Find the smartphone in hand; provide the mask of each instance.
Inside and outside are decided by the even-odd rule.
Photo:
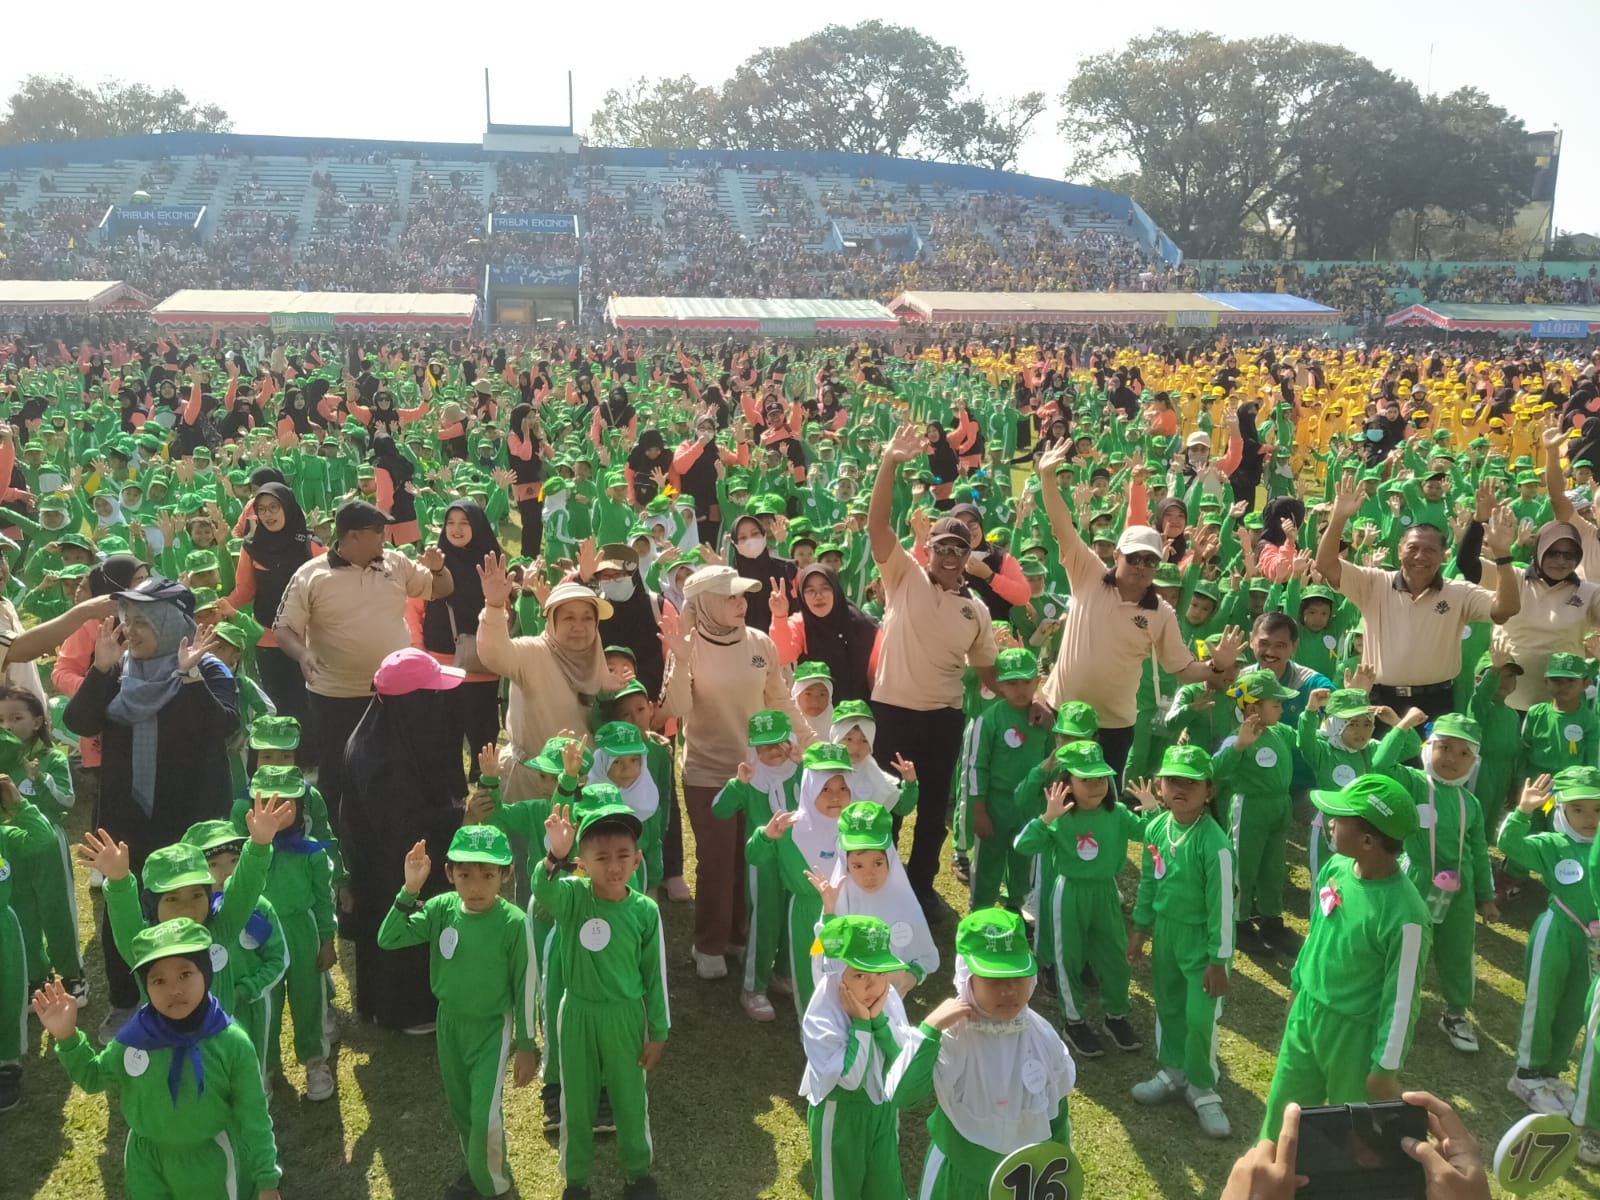
[[[1295,1196],[1325,1200],[1424,1200],[1427,1182],[1421,1165],[1404,1152],[1401,1142],[1408,1137],[1425,1142],[1428,1137],[1427,1110],[1397,1100],[1302,1109],[1296,1171],[1310,1180]]]

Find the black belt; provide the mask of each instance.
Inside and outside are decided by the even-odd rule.
[[[1373,690],[1383,689],[1388,692],[1403,698],[1409,698],[1426,693],[1446,690],[1453,691],[1455,687],[1455,681],[1451,680],[1438,683],[1425,685],[1394,685],[1379,683],[1373,685]]]

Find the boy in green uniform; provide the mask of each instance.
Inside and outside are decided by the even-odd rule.
[[[15,860],[50,853],[55,847],[55,834],[48,817],[23,797],[9,777],[0,777],[0,809],[6,821],[0,824],[0,1112],[9,1111],[20,1103],[21,1062],[26,1034],[27,982],[27,957],[22,927],[11,907]]]
[[[164,1200],[169,1197],[257,1196],[257,1200],[279,1200],[277,1153],[261,1075],[250,1039],[208,991],[213,977],[211,932],[187,918],[177,918],[138,932],[129,943],[129,961],[149,1000],[98,1055],[77,1027],[77,1005],[57,980],[34,994],[33,1010],[56,1043],[55,1052],[72,1081],[89,1094],[116,1090],[128,1132],[123,1158],[126,1194],[132,1200]]]
[[[456,830],[447,853],[446,876],[454,888],[423,903],[418,898],[433,868],[423,840],[406,853],[404,885],[378,931],[378,945],[386,950],[426,944],[430,947],[430,985],[439,1002],[436,1041],[445,1099],[468,1169],[446,1193],[451,1198],[504,1195],[511,1189],[501,1103],[506,1061],[514,1043],[513,1084],[525,1088],[535,1077],[533,1043],[525,1020],[528,959],[523,914],[498,894],[513,861],[505,832],[491,826],[469,825]]]
[[[1396,1078],[1409,1048],[1418,1011],[1432,928],[1426,908],[1398,861],[1405,840],[1417,830],[1417,812],[1413,798],[1399,782],[1385,775],[1363,774],[1341,790],[1311,792],[1313,803],[1327,816],[1334,854],[1316,877],[1309,936],[1291,973],[1291,1003],[1269,1092],[1261,1137],[1276,1140],[1286,1104],[1316,1105],[1399,1099],[1402,1090]]]
[[[1584,693],[1590,676],[1589,663],[1581,655],[1557,652],[1550,656],[1545,672],[1552,700],[1532,704],[1527,711],[1522,730],[1522,754],[1523,774],[1529,779],[1542,775],[1554,775],[1569,766],[1594,764],[1600,753],[1600,718]]]
[[[1018,909],[1031,889],[1031,862],[1014,850],[1014,839],[1034,813],[1019,811],[1016,802],[1018,786],[1049,751],[1049,733],[1030,722],[1030,710],[1038,684],[1038,658],[1023,648],[1000,651],[996,663],[998,698],[989,704],[968,724],[962,784],[976,839],[971,866],[971,909],[988,907],[999,901],[1003,885],[1008,906]]]
[[[563,933],[561,948],[567,988],[559,1010],[564,1108],[560,1137],[561,1169],[566,1182],[562,1200],[588,1200],[593,1157],[592,1125],[603,1080],[616,1116],[619,1160],[626,1177],[624,1200],[658,1200],[660,1193],[650,1173],[652,1153],[645,1085],[647,1072],[659,1062],[669,1033],[665,946],[656,901],[632,891],[628,885],[639,860],[640,821],[625,804],[614,803],[587,809],[575,830],[570,806],[554,806],[545,826],[548,852],[542,868],[533,870],[535,900],[551,911]],[[561,875],[576,842],[584,876]]]
[[[1375,719],[1372,714],[1368,692],[1359,687],[1332,690],[1320,688],[1311,691],[1299,722],[1297,748],[1312,773],[1316,787],[1328,791],[1337,791],[1349,786],[1359,776],[1370,772]],[[1319,809],[1308,832],[1308,865],[1311,878],[1315,881],[1321,869],[1326,842],[1323,814]]]

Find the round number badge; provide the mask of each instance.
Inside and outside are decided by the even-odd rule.
[[[1084,1173],[1081,1164],[1066,1145],[1050,1141],[1024,1147],[1005,1157],[992,1175],[987,1200],[1078,1200],[1084,1189]]]
[[[1513,1195],[1522,1196],[1541,1190],[1557,1180],[1568,1171],[1577,1157],[1579,1138],[1577,1129],[1564,1114],[1530,1114],[1514,1124],[1499,1142],[1493,1158],[1493,1174],[1501,1189]]]

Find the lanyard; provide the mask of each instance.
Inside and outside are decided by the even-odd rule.
[[[1429,799],[1429,806],[1433,811],[1433,821],[1429,826],[1430,840],[1430,876],[1438,875],[1436,847],[1436,834],[1438,818],[1438,809],[1435,799],[1435,784],[1431,774],[1426,774]],[[1458,845],[1457,870],[1459,870],[1464,849],[1464,832],[1466,820],[1466,811],[1464,799],[1458,785],[1457,792],[1460,808],[1460,817],[1458,829]]]
[[[1584,923],[1551,889],[1550,896],[1551,901],[1577,925],[1586,937],[1593,943],[1596,939],[1600,939],[1600,921]]]

